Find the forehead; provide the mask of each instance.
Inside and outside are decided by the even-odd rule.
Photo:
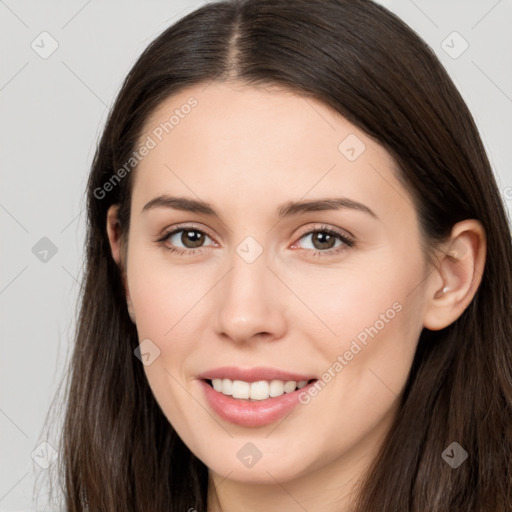
[[[213,196],[247,205],[252,197],[255,201],[286,200],[318,195],[324,197],[336,192],[362,202],[373,202],[383,208],[388,208],[407,195],[395,176],[395,162],[383,148],[338,113],[318,100],[275,87],[258,88],[235,83],[212,83],[189,87],[165,99],[146,121],[139,144],[148,143],[153,147],[140,162],[135,173],[134,201],[139,203],[159,193],[178,190],[182,195]]]

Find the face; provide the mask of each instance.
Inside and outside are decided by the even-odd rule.
[[[217,475],[241,482],[276,483],[361,464],[382,440],[394,416],[411,364],[422,325],[426,269],[416,214],[409,195],[395,176],[394,163],[388,153],[360,130],[318,101],[280,90],[260,89],[232,83],[213,83],[189,88],[163,101],[148,121],[140,141],[150,147],[134,174],[126,271],[127,296],[132,306],[139,338],[147,354],[144,369],[151,389],[162,410],[186,445]],[[194,201],[207,203],[208,207],[192,208]]]

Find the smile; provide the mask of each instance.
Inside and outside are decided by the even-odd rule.
[[[228,395],[214,389],[212,381],[203,379],[196,380],[202,389],[203,396],[211,411],[218,417],[230,423],[245,427],[258,427],[268,425],[284,419],[300,403],[298,394],[307,392],[310,387],[315,385],[317,379],[306,381],[280,381],[276,380],[268,381],[257,381],[249,383],[244,381],[230,381],[235,395],[244,395],[240,398],[236,398],[232,395]],[[230,379],[214,379],[217,380],[216,386],[222,385],[222,391],[224,388],[224,382]],[[259,396],[259,399],[251,398],[251,390],[254,384],[254,396]],[[277,393],[283,390],[281,394],[274,396],[270,396],[271,386],[273,392]],[[297,388],[300,382],[302,388]],[[285,386],[291,391],[286,391]],[[231,385],[227,383],[226,388]]]

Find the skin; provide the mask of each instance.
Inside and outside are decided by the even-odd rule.
[[[386,151],[356,127],[318,101],[278,89],[250,87],[234,82],[193,86],[163,101],[147,122],[141,141],[193,95],[199,104],[143,158],[134,176],[127,261],[122,260],[122,247],[115,205],[108,211],[107,228],[113,257],[124,273],[127,302],[141,340],[150,339],[161,353],[144,371],[161,409],[185,443],[210,469],[209,511],[347,511],[357,481],[374,458],[390,427],[411,366],[418,338],[423,328],[440,329],[455,321],[469,304],[479,286],[485,259],[485,233],[479,222],[467,219],[455,225],[451,236],[437,256],[437,265],[430,268],[420,246],[421,236],[411,197],[395,177],[395,163]],[[206,370],[225,365],[244,367],[270,366],[320,377],[350,347],[353,340],[397,302],[402,308],[307,405],[299,404],[286,419],[264,427],[245,428],[222,420],[207,405],[195,376]],[[352,208],[307,212],[279,220],[274,211],[285,202],[344,196],[368,206],[378,218]],[[200,255],[168,253],[156,241],[168,230],[189,225],[206,233]],[[220,218],[161,207],[140,213],[146,202],[163,193],[208,201],[219,212]],[[323,226],[353,235],[355,245],[335,254],[331,253],[344,244],[337,236],[330,246],[310,232]],[[351,162],[338,150],[339,143],[353,133],[366,147],[357,159]],[[247,236],[252,236],[264,250],[254,262],[248,264],[235,250]],[[237,457],[237,452],[250,441],[262,452],[262,458],[249,469]],[[193,241],[179,233],[162,242],[194,253]]]

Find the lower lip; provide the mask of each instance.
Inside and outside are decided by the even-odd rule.
[[[267,425],[275,422],[287,415],[300,403],[298,399],[300,393],[308,390],[308,388],[314,385],[316,381],[310,383],[302,388],[290,393],[286,393],[278,397],[273,397],[263,400],[256,400],[252,401],[244,399],[236,399],[216,391],[205,380],[198,380],[204,391],[207,402],[217,415],[226,421],[246,427],[257,427]]]

